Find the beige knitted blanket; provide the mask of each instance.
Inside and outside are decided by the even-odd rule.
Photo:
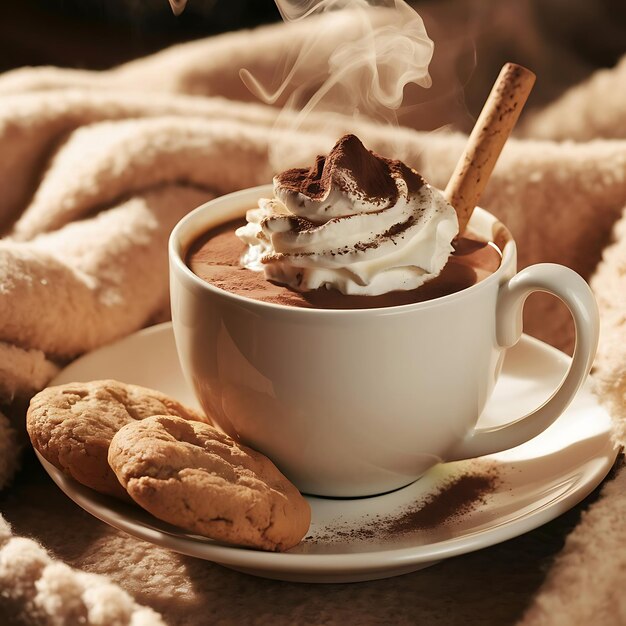
[[[580,508],[544,528],[512,541],[400,578],[363,584],[319,586],[280,583],[245,576],[134,540],[98,522],[69,502],[42,472],[23,443],[24,403],[73,357],[168,317],[166,242],[171,227],[188,211],[215,195],[270,181],[273,172],[267,158],[269,142],[288,156],[304,146],[308,158],[328,150],[343,131],[356,131],[370,148],[406,161],[437,186],[444,186],[466,139],[461,133],[423,133],[405,128],[385,129],[369,123],[311,116],[297,132],[274,128],[277,110],[253,102],[237,76],[241,66],[268,78],[286,51],[285,42],[297,41],[306,25],[296,24],[227,35],[181,46],[103,73],[42,68],[17,70],[0,77],[0,354],[0,558],[0,623],[64,624],[347,623],[508,624],[626,624],[626,473],[617,470],[579,520]],[[626,59],[614,69],[597,73],[543,110],[527,115],[520,134],[506,146],[482,203],[510,226],[520,246],[520,266],[547,260],[569,265],[591,281],[602,311],[602,339],[595,367],[598,394],[613,413],[617,441],[626,442],[626,191]],[[572,346],[568,314],[553,299],[536,297],[529,308],[525,330],[566,350]],[[321,40],[315,63],[322,64],[333,44],[331,35]]]

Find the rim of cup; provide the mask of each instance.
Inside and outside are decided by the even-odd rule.
[[[272,310],[289,315],[357,316],[392,315],[444,305],[454,300],[460,300],[469,295],[488,288],[494,282],[503,280],[509,266],[516,258],[516,244],[508,228],[493,215],[484,209],[476,207],[470,220],[470,224],[488,224],[503,234],[506,243],[501,250],[502,258],[499,268],[486,278],[460,291],[424,301],[393,306],[358,309],[326,309],[288,305],[258,300],[233,293],[215,286],[197,276],[187,265],[184,258],[191,243],[204,233],[228,221],[241,217],[262,197],[273,197],[273,188],[270,183],[219,196],[201,205],[184,216],[173,229],[169,237],[168,248],[170,263],[170,272],[176,270],[192,285],[198,289],[211,293],[235,304],[244,305],[255,310]],[[211,218],[211,211],[216,209],[216,205],[225,205],[215,218]]]

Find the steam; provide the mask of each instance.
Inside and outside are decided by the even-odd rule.
[[[357,120],[362,117],[397,126],[397,111],[401,107],[406,86],[413,83],[428,89],[432,83],[428,69],[433,55],[434,45],[419,14],[403,0],[274,0],[284,21],[297,22],[322,13],[331,14],[320,20],[312,19],[306,36],[294,42],[295,60],[278,85],[273,87],[264,84],[247,69],[240,70],[241,79],[254,95],[267,104],[283,104],[275,128],[297,130],[305,126],[313,113],[340,114],[345,119]],[[295,154],[285,155],[271,140],[269,154],[272,165],[277,171],[309,156]],[[187,0],[168,0],[176,16],[184,10]]]
[[[169,3],[173,12],[175,16],[181,15],[187,5],[187,0],[169,0]]]
[[[284,21],[297,22],[318,14],[334,12],[322,21],[311,20],[310,34],[296,43],[298,50],[295,61],[280,84],[273,90],[265,86],[246,69],[240,71],[241,78],[254,95],[266,103],[275,104],[280,100],[285,102],[277,123],[282,129],[299,130],[313,112],[337,113],[356,119],[364,117],[388,124],[397,125],[396,113],[402,104],[405,87],[412,82],[428,89],[432,83],[428,70],[434,47],[432,40],[428,37],[423,20],[415,10],[402,0],[275,0]],[[270,159],[276,170],[285,165],[277,162],[280,157],[275,149],[270,149]],[[307,75],[307,68],[318,68],[309,79],[298,82],[295,78]],[[328,49],[329,26],[336,36],[332,41],[332,49]],[[320,68],[320,54],[327,54],[327,67]]]

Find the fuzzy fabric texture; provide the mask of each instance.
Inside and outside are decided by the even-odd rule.
[[[0,189],[0,399],[13,421],[0,414],[0,487],[8,485],[17,468],[20,412],[14,408],[43,386],[72,358],[164,318],[168,312],[167,237],[172,227],[185,213],[214,196],[269,181],[278,164],[267,153],[282,156],[280,166],[301,165],[329,149],[340,134],[352,130],[373,150],[407,161],[435,185],[444,187],[467,138],[454,132],[428,133],[315,113],[293,131],[294,116],[254,103],[236,74],[241,66],[267,80],[309,26],[303,23],[232,34],[184,45],[103,73],[46,68],[17,70],[0,77]],[[625,600],[618,590],[626,584],[626,494],[624,472],[619,470],[567,539],[541,587],[541,574],[520,571],[514,574],[527,595],[521,600],[501,583],[512,575],[503,564],[515,562],[531,568],[533,554],[549,560],[541,532],[480,554],[463,557],[415,575],[359,586],[333,586],[327,590],[252,579],[158,549],[111,530],[67,504],[30,461],[0,497],[0,509],[21,538],[0,518],[0,608],[22,623],[85,624],[201,624],[208,614],[224,623],[240,621],[255,612],[258,623],[337,623],[351,619],[344,606],[353,605],[365,621],[468,623],[482,610],[491,623],[511,623],[523,614],[523,626],[597,623],[618,624],[626,622]],[[592,282],[602,313],[602,339],[595,367],[598,391],[615,418],[616,442],[626,442],[626,110],[619,95],[626,91],[626,60],[614,69],[597,74],[546,108],[528,116],[503,153],[481,203],[509,225],[518,242],[520,266],[549,260],[571,266]],[[553,298],[534,296],[526,311],[525,330],[565,350],[572,348],[572,329],[566,309]],[[306,70],[313,74],[323,66],[337,36],[350,33],[330,24]],[[489,600],[470,596],[476,571],[492,571],[492,579],[480,581],[495,593]],[[427,583],[465,602],[462,608],[424,590]],[[268,593],[280,594],[281,602],[266,610],[261,605]],[[67,528],[80,529],[68,544]],[[502,559],[502,566],[490,564],[492,558]],[[422,591],[416,608],[416,585]]]
[[[159,615],[151,609],[140,606],[124,591],[104,577],[75,570],[60,562],[53,560],[40,545],[31,539],[12,536],[10,526],[0,516],[0,585],[2,589],[3,609],[14,608],[13,612],[5,612],[5,620],[23,619],[35,623],[58,624],[88,624],[142,626],[160,626],[164,623]]]

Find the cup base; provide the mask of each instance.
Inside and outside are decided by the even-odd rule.
[[[398,485],[387,489],[371,491],[370,490],[366,490],[359,495],[349,494],[339,494],[335,493],[331,494],[325,493],[320,493],[319,491],[329,492],[325,489],[321,490],[301,489],[298,487],[297,482],[295,483],[303,495],[324,499],[333,500],[354,500],[370,498],[374,498],[398,491],[414,483],[422,478],[424,474],[422,474]],[[359,490],[350,490],[354,492]]]

